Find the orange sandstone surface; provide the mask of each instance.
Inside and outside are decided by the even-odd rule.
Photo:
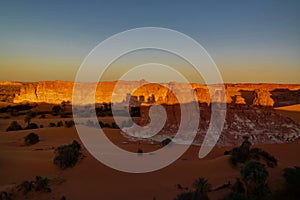
[[[137,88],[134,94],[139,101],[146,101],[154,97],[154,102],[169,104],[177,103],[170,93],[175,90],[180,91],[180,93],[194,93],[198,99],[199,102],[209,104],[211,100],[209,90],[206,85],[196,84],[191,84],[191,91],[186,91],[183,83],[164,83],[160,85],[156,84],[149,84],[141,86],[147,82],[143,81],[118,81],[119,90],[115,91],[114,88],[117,82],[100,82],[97,84],[96,95],[96,102],[100,103],[107,102],[111,102],[112,91],[114,91],[115,99],[119,102],[126,101],[126,93],[131,94],[132,92],[130,88]],[[263,106],[285,106],[300,103],[300,84],[225,84],[226,94],[226,103],[230,103]],[[65,81],[42,81],[29,83],[15,82],[0,82],[0,97],[2,101],[11,101],[17,103],[25,101],[34,102],[44,102],[48,103],[59,104],[63,101],[68,101],[72,102],[72,94],[74,83]],[[86,101],[85,96],[93,95],[92,83],[78,83],[80,87],[84,89],[84,95],[82,95],[81,103],[85,104],[92,103]],[[217,90],[217,86],[208,86],[215,91]]]

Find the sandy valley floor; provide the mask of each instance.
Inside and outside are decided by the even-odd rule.
[[[199,177],[206,177],[215,189],[229,181],[234,182],[235,178],[239,176],[239,169],[231,167],[228,161],[228,156],[223,155],[223,151],[231,149],[231,147],[215,147],[211,153],[205,158],[200,160],[197,156],[200,147],[192,146],[181,158],[169,166],[158,171],[144,174],[132,174],[120,172],[112,169],[104,165],[92,157],[84,147],[82,153],[86,156],[73,168],[62,170],[57,167],[53,164],[54,150],[58,146],[72,142],[74,139],[80,142],[75,127],[70,128],[56,127],[52,128],[48,127],[49,122],[58,121],[59,118],[47,115],[45,119],[33,118],[32,122],[39,124],[43,124],[45,128],[41,128],[34,130],[25,130],[9,132],[5,131],[11,121],[16,120],[21,124],[25,125],[23,121],[24,116],[7,119],[0,119],[0,191],[5,190],[25,180],[32,180],[38,175],[47,177],[51,180],[51,185],[52,193],[47,193],[41,192],[29,194],[28,199],[60,199],[63,195],[68,199],[122,199],[141,200],[148,199],[165,200],[172,199],[178,194],[186,190],[177,188],[177,183],[190,189],[194,180]],[[259,147],[275,156],[279,160],[279,165],[274,168],[268,168],[270,175],[268,179],[268,183],[273,191],[282,187],[284,183],[282,175],[282,169],[286,167],[300,166],[300,141],[299,139],[292,143],[282,144],[259,145]],[[137,142],[129,142],[121,135],[117,129],[106,129],[106,132],[114,143],[123,148],[136,152],[137,146]],[[300,123],[300,105],[296,105],[283,108],[277,109],[278,112],[291,118],[298,123]],[[41,140],[39,143],[31,146],[24,146],[22,141],[24,136],[33,131],[38,134]],[[229,190],[225,189],[208,193],[211,199],[218,199],[226,194]],[[143,143],[139,146],[147,152],[159,147],[157,144],[145,144]],[[111,121],[109,117],[104,117],[103,120]]]

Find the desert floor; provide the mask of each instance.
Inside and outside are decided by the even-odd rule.
[[[29,193],[27,199],[59,199],[64,196],[68,199],[106,199],[157,200],[164,200],[173,199],[177,194],[188,190],[182,189],[178,189],[177,185],[179,184],[190,189],[194,180],[199,177],[205,177],[216,188],[230,181],[234,183],[236,177],[239,177],[239,168],[232,168],[228,161],[228,156],[223,156],[224,150],[229,150],[233,147],[215,147],[205,159],[198,159],[198,152],[200,147],[192,146],[188,150],[181,158],[167,167],[157,171],[143,174],[133,174],[117,171],[106,166],[98,161],[83,147],[83,152],[84,156],[75,167],[64,170],[62,170],[53,164],[54,153],[54,149],[63,144],[71,143],[74,139],[80,141],[75,128],[55,127],[52,128],[48,127],[49,122],[56,122],[60,120],[69,120],[47,115],[45,119],[33,118],[31,122],[44,125],[44,128],[7,132],[5,131],[11,121],[16,120],[25,127],[24,116],[20,116],[7,119],[0,119],[0,191],[7,190],[25,180],[33,180],[37,175],[47,177],[51,180],[52,193],[39,192]],[[289,167],[300,166],[300,158],[298,154],[300,151],[300,141],[299,139],[294,142],[285,144],[276,144],[254,145],[272,154],[278,159],[278,166],[274,168],[267,168],[270,174],[268,181],[272,191],[282,188],[284,185],[284,180],[282,176],[282,169]],[[138,143],[134,142],[130,142],[120,134],[118,129],[111,129],[105,128],[106,133],[113,142],[122,148],[136,152]],[[300,125],[300,105],[286,107],[278,108],[278,112],[291,118]],[[23,139],[30,132],[37,133],[42,141],[32,146],[23,146]],[[227,189],[209,192],[210,199],[219,199],[230,191]],[[145,151],[150,151],[158,148],[158,144],[151,144],[143,142],[139,146]],[[111,117],[103,117],[102,121],[112,121]],[[46,106],[42,105],[36,109],[48,109]],[[19,199],[25,199],[20,194]]]

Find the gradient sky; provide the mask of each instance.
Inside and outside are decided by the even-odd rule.
[[[90,1],[28,1],[0,1],[0,80],[30,81],[49,80],[74,80],[76,73],[85,56],[100,42],[114,34],[133,28],[149,26],[165,27],[179,31],[191,37],[200,43],[208,52],[217,64],[225,82],[262,82],[285,83],[300,83],[300,1],[187,1]]]

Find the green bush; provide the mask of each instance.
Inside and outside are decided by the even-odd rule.
[[[63,169],[75,166],[81,154],[81,146],[78,142],[74,140],[71,144],[67,145],[63,145],[59,147],[55,150],[54,164],[58,166],[62,169]]]
[[[13,131],[22,130],[23,129],[20,124],[16,121],[12,121],[10,125],[6,130],[7,131]]]
[[[24,138],[24,143],[27,145],[31,145],[35,144],[40,141],[39,138],[40,137],[36,134],[32,132],[33,133],[30,133],[26,136]]]

